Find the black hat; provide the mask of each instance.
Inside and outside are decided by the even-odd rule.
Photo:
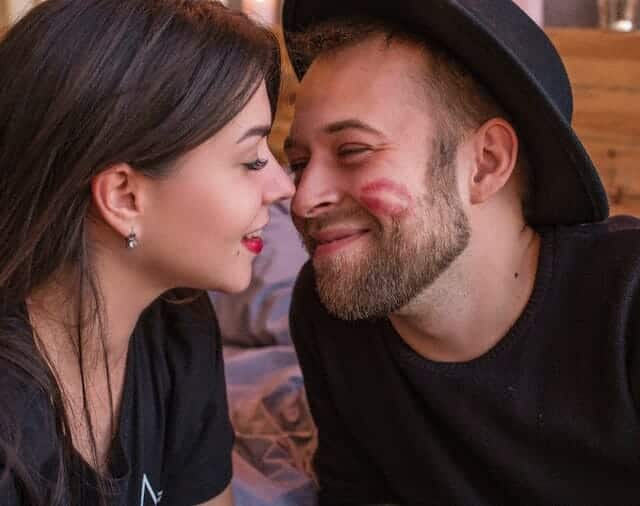
[[[404,26],[413,33],[422,33],[446,48],[486,86],[511,116],[526,147],[533,173],[532,203],[530,221],[536,225],[585,223],[607,219],[609,203],[595,167],[570,125],[573,105],[571,88],[565,68],[557,52],[543,30],[511,0],[284,0],[283,21],[287,46],[291,43],[290,33],[303,31],[314,24],[336,18],[363,17],[380,19]],[[300,79],[305,70],[299,67],[295,69]]]

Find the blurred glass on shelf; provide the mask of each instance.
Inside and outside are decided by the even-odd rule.
[[[598,5],[599,23],[601,28],[623,32],[628,32],[637,29],[638,25],[638,0],[598,0]]]
[[[0,0],[0,30],[4,27],[8,27],[9,25],[14,23],[30,9],[42,0]]]
[[[270,25],[274,25],[280,23],[280,14],[281,4],[280,0],[241,0],[241,10],[259,22]]]
[[[544,19],[544,0],[514,0],[516,4],[530,16],[538,25],[542,26]]]

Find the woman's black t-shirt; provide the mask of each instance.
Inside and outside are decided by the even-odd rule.
[[[233,432],[228,415],[220,335],[212,308],[208,306],[206,315],[187,304],[174,304],[158,299],[142,314],[130,341],[117,434],[110,451],[109,504],[127,506],[170,505],[183,506],[197,504],[215,497],[227,487],[231,479],[231,453],[233,442]],[[45,394],[9,363],[0,363],[0,409],[17,423],[18,428],[9,438],[21,462],[40,477],[39,481],[45,489],[55,482],[58,468],[53,410]],[[68,478],[72,489],[82,496],[74,502],[81,504],[99,504],[96,497],[95,476],[89,466],[81,462]],[[5,467],[6,454],[0,451],[0,504],[8,506],[25,504],[19,487]]]

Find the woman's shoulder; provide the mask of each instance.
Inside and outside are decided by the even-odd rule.
[[[29,371],[0,354],[0,418],[3,422],[10,418],[20,422],[27,422],[32,419],[44,423],[53,412],[51,401],[43,382],[35,378]]]
[[[23,464],[44,473],[44,469],[56,455],[56,435],[54,410],[49,395],[39,381],[21,367],[13,363],[5,357],[0,356],[0,440],[3,450],[0,455],[0,468],[11,464],[11,459],[16,458]]]
[[[7,358],[0,355],[0,419],[4,419],[9,415],[12,417],[20,417],[27,413],[34,407],[40,407],[46,405],[46,397],[43,390],[39,387],[37,381],[26,372],[23,368]]]
[[[0,423],[13,419],[34,418],[50,410],[51,406],[47,392],[47,386],[50,379],[46,377],[29,328],[25,323],[24,316],[21,312],[25,309],[20,306],[9,310],[4,310],[0,315]]]

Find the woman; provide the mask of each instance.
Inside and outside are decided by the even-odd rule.
[[[269,32],[212,0],[48,0],[28,13],[0,42],[0,317],[0,504],[150,505],[232,504],[230,488],[232,432],[227,415],[221,353],[214,313],[200,290],[241,291],[249,284],[252,260],[261,250],[260,232],[268,220],[268,205],[293,193],[292,184],[269,152],[266,141],[272,118],[273,90],[278,81],[279,60],[276,41]]]

